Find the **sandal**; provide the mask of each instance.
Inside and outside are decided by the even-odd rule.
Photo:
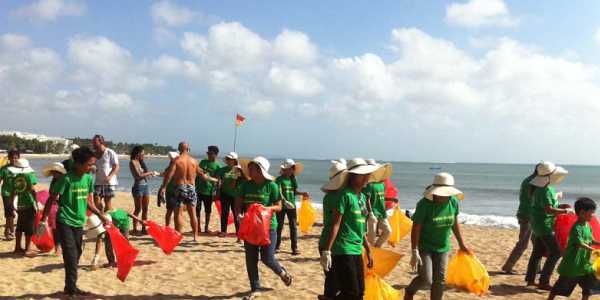
[[[252,292],[248,295],[243,297],[242,299],[245,300],[252,300],[256,298],[258,296],[260,296],[260,292],[254,291]]]
[[[286,269],[282,267],[283,273],[284,274],[280,275],[281,280],[283,281],[286,286],[291,286],[292,282],[293,282],[293,278],[291,274],[290,275]]]

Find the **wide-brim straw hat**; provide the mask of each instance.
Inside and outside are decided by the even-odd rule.
[[[360,158],[355,158],[351,160],[347,163],[347,165],[348,173],[353,174],[366,175],[371,174],[377,170],[381,166],[373,165],[369,165],[364,159]]]
[[[344,186],[346,182],[348,177],[347,165],[338,161],[331,161],[332,164],[329,170],[329,180],[326,184],[322,186],[321,190],[325,193],[338,190]]]
[[[370,160],[366,160],[369,165],[377,166],[378,168],[370,175],[369,182],[382,182],[391,177],[393,173],[393,168],[391,164],[389,163],[384,164],[380,164],[376,163],[374,159],[368,159]]]
[[[294,174],[295,176],[299,176],[302,172],[304,168],[303,164],[299,162],[296,162],[292,159],[286,159],[280,167],[280,169],[288,169],[294,167]]]
[[[44,166],[42,172],[45,177],[49,177],[52,175],[51,172],[54,171],[58,172],[62,174],[66,174],[66,170],[62,163],[58,162],[54,162]]]
[[[445,172],[435,174],[433,184],[426,188],[423,195],[427,200],[433,201],[433,195],[445,197],[456,196],[459,200],[463,200],[464,196],[463,192],[458,189],[454,187],[455,183],[454,177],[450,174]]]
[[[264,178],[268,180],[273,180],[276,178],[275,177],[268,173],[269,167],[270,169],[270,164],[268,160],[262,156],[258,156],[251,160],[241,159],[238,162],[242,170],[244,176],[248,179],[250,179],[249,172],[249,164],[254,163],[258,165]]]
[[[568,173],[568,171],[562,167],[558,166],[551,162],[543,162],[539,163],[536,169],[538,175],[531,180],[530,184],[537,187],[544,187],[551,184],[556,185],[562,182],[565,178]]]

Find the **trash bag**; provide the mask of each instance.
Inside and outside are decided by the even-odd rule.
[[[148,228],[148,233],[156,242],[166,255],[170,255],[173,251],[179,244],[183,237],[179,232],[170,227],[165,227],[158,224],[152,221],[146,221],[145,223]]]
[[[412,226],[412,220],[405,215],[400,209],[399,207],[395,207],[392,216],[388,219],[392,230],[390,237],[389,236],[388,242],[393,248],[405,237],[411,232]]]
[[[46,226],[45,232],[39,235],[37,233],[32,236],[32,241],[35,246],[43,253],[50,252],[54,248],[55,244],[51,228],[50,226]],[[37,230],[42,219],[43,211],[39,211],[35,217],[34,226]]]
[[[455,287],[467,290],[469,292],[481,296],[487,293],[489,286],[489,275],[486,269],[476,257],[460,250],[459,250],[448,263],[447,276],[446,283]]]
[[[389,178],[384,181],[385,191],[385,198],[388,199],[398,199],[398,190],[397,188]]]
[[[240,229],[238,234],[239,238],[253,245],[260,246],[266,246],[271,244],[269,233],[273,211],[270,209],[266,209],[263,205],[256,203],[252,203],[248,208],[240,225]]]
[[[386,283],[380,276],[375,273],[369,273],[365,275],[365,287],[364,300],[396,300],[401,299],[401,293]]]
[[[365,276],[369,273],[373,273],[377,274],[381,278],[385,278],[396,266],[400,259],[401,259],[402,255],[396,252],[379,248],[371,247],[370,249],[374,264],[373,263],[373,268],[369,269],[367,266],[368,260],[365,252],[363,252],[363,256],[364,270]]]
[[[555,225],[555,235],[561,250],[564,254],[566,248],[570,231],[573,226],[577,220],[577,214],[561,214],[556,216]]]
[[[219,221],[220,219],[222,208],[220,199],[216,199],[214,202],[219,216]],[[232,210],[232,213],[229,214],[227,222],[227,225],[230,225],[234,223],[233,212]]]
[[[134,264],[139,251],[131,245],[127,239],[123,236],[117,227],[112,224],[107,224],[105,228],[108,234],[115,252],[117,264],[117,278],[123,282],[125,281],[128,274],[132,268]]]
[[[301,206],[299,210],[298,217],[300,231],[305,234],[309,233],[312,227],[316,220],[316,209],[312,206],[310,198],[304,196],[301,202]]]

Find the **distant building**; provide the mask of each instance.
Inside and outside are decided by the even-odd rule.
[[[22,139],[29,140],[37,140],[41,142],[47,142],[60,143],[65,145],[65,149],[69,149],[73,141],[62,137],[53,137],[40,134],[36,134],[24,132],[16,131],[4,131],[0,130],[0,136],[15,136]]]

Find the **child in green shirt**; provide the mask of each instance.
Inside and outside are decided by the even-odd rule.
[[[33,257],[36,253],[31,247],[31,239],[35,231],[34,224],[37,208],[36,192],[34,187],[37,183],[37,179],[34,172],[29,166],[27,160],[20,158],[17,164],[18,168],[15,168],[15,176],[12,183],[12,189],[10,199],[10,203],[14,204],[15,197],[18,197],[16,210],[18,214],[16,229],[16,234],[15,253],[23,254],[28,257]],[[21,248],[21,244],[23,233],[25,236],[25,249]]]
[[[591,289],[597,283],[591,261],[591,254],[594,250],[591,245],[600,245],[600,242],[593,240],[592,231],[589,223],[593,217],[596,209],[596,205],[594,201],[588,198],[579,198],[575,203],[575,212],[578,218],[577,222],[571,228],[567,245],[563,258],[558,268],[559,277],[552,289],[548,299],[551,300],[557,296],[562,296],[569,297],[577,284],[582,288],[582,299],[588,299],[591,293]]]

